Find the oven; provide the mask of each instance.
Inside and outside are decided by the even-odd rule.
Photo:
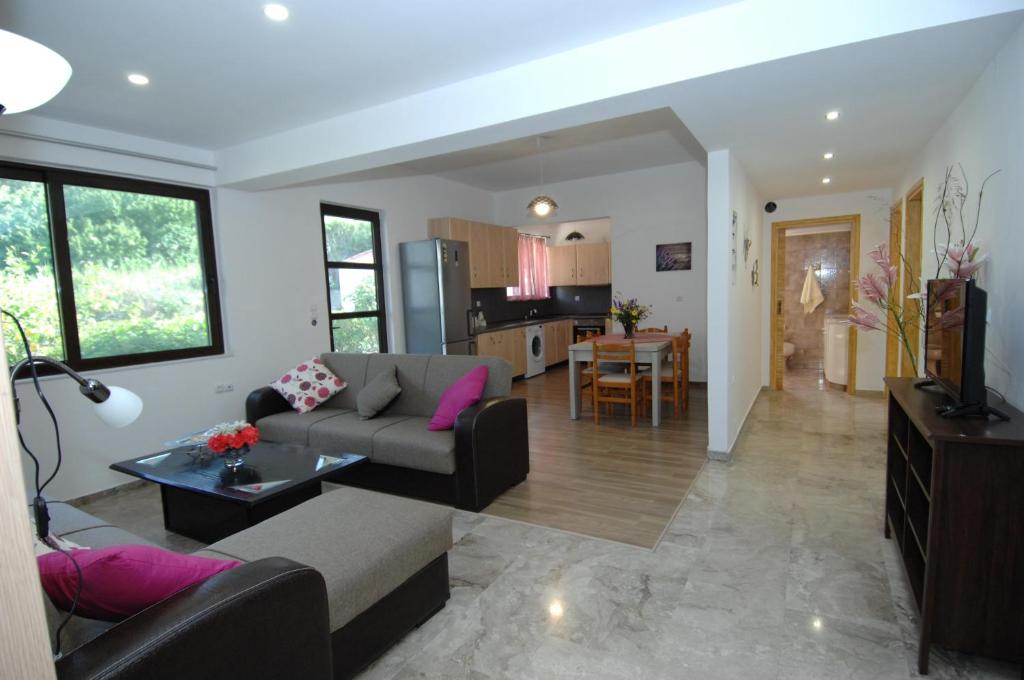
[[[578,343],[582,337],[589,333],[594,333],[600,335],[605,334],[605,326],[602,320],[574,320],[573,333],[573,344]]]

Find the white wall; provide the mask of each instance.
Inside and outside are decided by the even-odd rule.
[[[897,190],[896,196],[903,196],[919,178],[924,178],[925,231],[923,273],[928,277],[935,275],[936,263],[931,251],[934,200],[947,165],[962,164],[971,183],[971,205],[975,205],[976,194],[984,177],[994,170],[1002,170],[989,183],[986,189],[977,239],[992,258],[982,271],[978,282],[988,293],[989,320],[986,336],[986,383],[1002,392],[1018,407],[1024,407],[1024,297],[1024,269],[1020,262],[1020,246],[1024,228],[1022,223],[1021,190],[1024,185],[1024,31],[1022,27],[1009,39],[950,116],[916,159]],[[945,229],[940,227],[939,243],[945,242]]]
[[[706,380],[706,192],[705,168],[697,162],[681,164],[546,185],[544,191],[559,203],[558,215],[548,221],[534,220],[525,230],[540,224],[608,217],[611,222],[613,291],[654,306],[649,324],[677,330],[688,327],[694,337],[690,357],[692,380]],[[536,188],[500,192],[495,195],[495,221],[499,224],[523,224],[527,204],[538,193]],[[655,272],[655,244],[692,242],[692,267],[691,271]]]
[[[708,153],[708,206],[708,386],[709,456],[727,459],[762,385],[760,371],[762,353],[758,337],[762,321],[760,291],[751,284],[750,270],[761,248],[762,231],[761,210],[762,201],[735,155],[727,149]],[[743,244],[746,236],[752,241],[749,258],[744,259]],[[734,212],[737,219],[735,242],[732,236],[732,221]]]
[[[277,377],[293,363],[329,348],[329,325],[324,316],[326,298],[319,210],[320,200],[382,211],[389,314],[389,337],[392,351],[404,350],[398,243],[426,237],[427,218],[452,214],[492,222],[492,199],[490,193],[435,177],[425,177],[335,185],[314,186],[260,193],[221,189],[212,192],[222,303],[228,352],[226,356],[91,372],[87,375],[136,391],[146,403],[141,419],[131,426],[117,431],[102,425],[68,378],[45,378],[44,389],[60,420],[65,459],[60,474],[45,493],[55,499],[76,497],[123,483],[130,478],[108,470],[109,463],[160,449],[164,441],[224,420],[241,417],[247,392]],[[50,424],[29,383],[18,385],[23,407],[23,429],[28,443],[43,459],[44,478],[54,466],[55,454]],[[82,169],[113,173],[137,167],[138,159],[104,152],[104,165],[75,164]],[[18,161],[43,162],[49,160],[54,143],[19,142]],[[181,171],[174,165],[151,173],[163,180]],[[310,304],[318,304],[321,316],[316,327],[310,325]],[[225,382],[236,385],[233,393],[214,394],[214,386]],[[64,158],[77,158],[74,148]]]
[[[566,241],[566,236],[574,232],[580,233],[584,238],[586,242],[611,242],[611,221],[605,217],[600,219],[572,221],[549,224],[522,225],[517,228],[521,232],[548,237],[548,244],[552,246],[557,245],[563,245],[570,242]]]
[[[860,274],[877,269],[866,253],[880,243],[888,241],[889,209],[893,201],[891,189],[878,189],[870,191],[809,196],[777,200],[778,209],[772,214],[762,213],[764,222],[761,268],[763,284],[761,288],[761,302],[764,318],[761,335],[763,362],[761,373],[762,384],[770,384],[770,372],[771,256],[771,232],[773,223],[786,221],[855,214],[861,216],[860,252],[858,259]],[[870,332],[858,330],[856,386],[858,390],[881,390],[885,356],[885,335],[881,332]]]

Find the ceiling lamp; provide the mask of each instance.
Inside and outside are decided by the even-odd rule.
[[[528,209],[535,217],[544,218],[554,214],[557,210],[558,206],[556,202],[551,197],[544,195],[539,195],[532,200],[528,205]]]
[[[0,30],[0,63],[5,65],[0,71],[0,113],[17,113],[29,110],[44,104],[55,96],[64,88],[72,73],[71,65],[56,52],[34,41],[4,30]]]
[[[538,218],[546,218],[554,215],[558,208],[557,202],[549,196],[542,194],[532,199],[528,205],[528,210],[531,215]],[[544,168],[543,157],[540,152],[541,138],[537,137],[536,143],[540,168],[540,186],[543,187],[544,183]]]

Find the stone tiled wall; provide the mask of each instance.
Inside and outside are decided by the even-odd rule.
[[[850,232],[790,236],[785,239],[786,256],[784,309],[785,323],[784,339],[795,344],[796,351],[789,361],[789,367],[820,367],[823,357],[823,335],[824,321],[827,315],[847,315],[850,303]],[[805,314],[800,299],[807,268],[820,266],[816,274],[825,301],[812,314]]]

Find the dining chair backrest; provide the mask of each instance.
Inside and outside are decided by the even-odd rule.
[[[636,333],[667,333],[668,331],[667,325],[662,327],[652,327],[637,329]]]
[[[613,363],[619,365],[628,364],[628,372],[634,378],[636,374],[636,358],[635,345],[633,341],[627,341],[620,343],[602,343],[594,342],[593,358],[595,367],[599,367],[604,363]]]
[[[672,337],[673,371],[676,378],[688,378],[688,357],[691,339],[691,335],[687,328],[678,335]]]

